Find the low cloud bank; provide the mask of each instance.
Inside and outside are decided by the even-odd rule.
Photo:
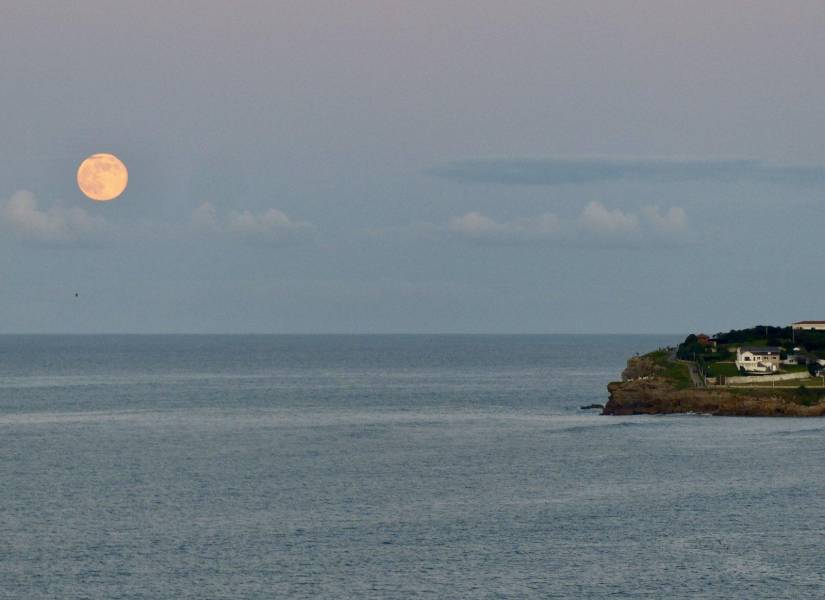
[[[684,242],[689,239],[690,233],[687,214],[681,207],[672,207],[664,211],[655,206],[646,207],[638,214],[615,208],[611,209],[599,202],[590,202],[576,218],[562,218],[550,212],[531,217],[523,217],[507,221],[500,221],[478,212],[471,212],[451,219],[442,227],[430,226],[428,231],[441,231],[450,237],[480,242],[501,243],[525,243],[548,242],[564,243],[645,242]]]
[[[223,217],[219,216],[216,209],[209,202],[205,202],[193,211],[191,218],[192,225],[199,233],[223,236],[254,242],[282,245],[300,243],[307,240],[314,234],[315,228],[310,222],[293,220],[280,210],[272,208],[257,214],[248,210],[231,210]]]
[[[530,218],[522,218],[504,222],[497,221],[478,212],[471,212],[462,216],[451,219],[447,225],[447,231],[453,234],[473,239],[485,240],[485,239],[505,241],[512,240],[539,240],[546,237],[552,237],[558,234],[561,226],[559,218],[555,214],[547,213]]]
[[[65,207],[57,203],[47,207],[41,207],[39,200],[32,192],[22,190],[15,193],[0,206],[0,218],[4,228],[17,237],[26,241],[49,244],[68,244],[98,241],[108,230],[108,224],[102,216],[90,214],[86,209],[79,207]]]

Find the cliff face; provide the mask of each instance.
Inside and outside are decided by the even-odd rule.
[[[654,379],[609,383],[608,388],[610,396],[602,414],[609,415],[694,413],[711,414],[725,416],[825,416],[825,403],[818,403],[807,406],[778,395],[762,395],[762,390],[742,391],[702,388],[682,390],[676,389],[664,381]]]
[[[627,366],[622,373],[622,381],[632,380],[641,378],[654,377],[661,374],[663,369],[655,363],[653,359],[648,356],[637,356],[627,360]]]
[[[655,369],[646,364],[643,356],[630,360],[623,374],[624,381],[609,383],[609,400],[601,414],[609,415],[700,413],[726,416],[825,416],[825,404],[819,396],[804,399],[804,403],[794,395],[794,390],[711,388],[678,389],[673,383],[657,374]]]

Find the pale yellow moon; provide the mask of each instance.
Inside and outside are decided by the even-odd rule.
[[[99,153],[90,156],[81,163],[77,172],[77,182],[80,189],[86,196],[95,201],[111,201],[121,195],[128,185],[128,171],[124,163],[115,156],[107,153]]]

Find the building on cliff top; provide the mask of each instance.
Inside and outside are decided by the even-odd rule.
[[[737,347],[737,352],[735,364],[738,369],[744,369],[747,373],[758,374],[766,374],[775,372],[779,369],[781,348],[775,347],[743,347]]]
[[[792,323],[792,328],[795,330],[810,330],[825,331],[825,321],[801,321]]]

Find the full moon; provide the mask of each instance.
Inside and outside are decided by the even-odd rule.
[[[81,163],[77,172],[77,182],[80,189],[88,198],[97,201],[109,201],[119,197],[128,185],[128,170],[122,161],[112,154],[98,153],[90,156]]]

